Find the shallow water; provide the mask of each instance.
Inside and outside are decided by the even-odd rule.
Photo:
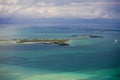
[[[44,44],[0,44],[0,80],[120,80],[120,66],[119,62],[120,58],[120,31],[112,30],[106,30],[108,31],[102,30],[86,29],[82,29],[65,28],[39,27],[35,27],[31,28],[27,27],[25,28],[1,28],[0,30],[2,31],[0,35],[0,39],[28,38],[32,39],[37,38],[57,38],[55,39],[62,38],[70,38],[70,46],[63,46]],[[86,39],[76,40],[71,37],[74,35],[89,35],[87,34],[102,36],[105,38],[98,38]]]

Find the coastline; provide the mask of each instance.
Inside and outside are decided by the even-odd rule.
[[[69,39],[13,39],[9,40],[0,40],[0,44],[33,44],[37,43],[44,44],[50,44],[63,45],[69,45],[69,42],[68,44]]]
[[[18,39],[4,40],[0,40],[0,44],[36,44],[36,43],[40,44],[44,44],[57,45],[70,45],[70,41],[73,40],[80,40],[78,41],[83,40],[94,38],[103,38],[103,36],[89,35],[72,35],[71,38],[55,39],[50,39],[52,38],[46,39],[26,39],[28,38],[24,39]]]

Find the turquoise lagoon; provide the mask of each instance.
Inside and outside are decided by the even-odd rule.
[[[93,29],[74,27],[23,27],[9,27],[5,26],[7,27],[1,27],[0,30],[0,39],[4,40],[5,39],[21,39],[25,38],[32,39],[50,38],[59,39],[68,38],[70,39],[69,44],[70,42],[70,46],[63,46],[44,44],[10,44],[12,43],[6,44],[0,44],[0,80],[120,80],[120,66],[119,62],[120,58],[120,32],[119,30],[109,29]],[[75,39],[74,40],[73,35],[94,35],[103,36],[103,38],[79,39],[81,40]]]

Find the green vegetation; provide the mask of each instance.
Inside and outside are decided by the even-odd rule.
[[[52,44],[63,45],[67,45],[71,44],[67,42],[71,39],[68,38],[66,39],[18,39],[4,40],[0,40],[0,42],[7,42],[8,41],[14,43],[35,43],[48,44]],[[72,35],[72,38],[75,39],[79,40],[84,39],[97,38],[103,38],[103,36],[89,35]]]
[[[21,39],[16,42],[17,43],[24,43],[31,42],[35,43],[33,42],[39,43],[48,44],[52,44],[65,45],[70,45],[68,43],[69,39],[31,39],[33,40],[29,39]]]

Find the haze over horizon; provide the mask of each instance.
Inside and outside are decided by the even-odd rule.
[[[101,24],[114,25],[118,27],[120,23],[120,1],[118,0],[0,0],[0,24]]]

